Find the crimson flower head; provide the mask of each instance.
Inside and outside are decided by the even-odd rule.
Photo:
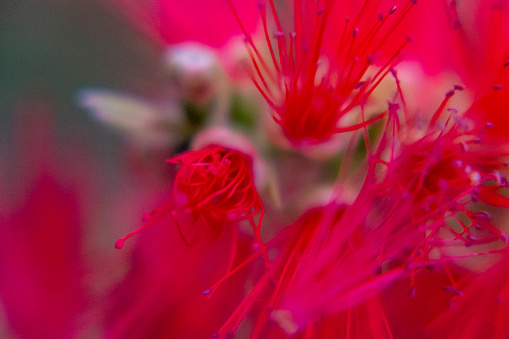
[[[452,255],[448,247],[462,245],[471,248],[475,252],[476,246],[501,240],[507,242],[507,235],[492,223],[490,213],[480,210],[476,204],[479,200],[492,206],[509,207],[508,200],[499,193],[500,189],[508,186],[507,181],[503,175],[506,171],[507,164],[501,161],[507,154],[493,148],[493,145],[486,144],[479,136],[485,129],[464,132],[458,125],[447,131],[430,133],[421,139],[404,147],[400,156],[389,165],[385,183],[386,187],[392,186],[401,191],[402,196],[413,201],[413,207],[408,212],[419,231],[424,231],[422,240],[409,258],[414,264],[427,262],[434,257],[431,253],[433,249],[440,248],[441,254]],[[492,128],[491,124],[487,124],[486,129]]]
[[[212,146],[201,150],[185,153],[167,161],[183,166],[177,174],[173,192],[178,204],[192,213],[200,214],[204,217],[219,221],[236,221],[253,218],[263,207],[253,182],[250,159],[245,155],[237,151],[228,149],[218,146]]]
[[[356,130],[383,117],[382,113],[366,121],[364,114],[351,123],[345,123],[343,118],[356,107],[364,104],[369,96],[385,76],[390,68],[396,64],[401,51],[408,42],[404,38],[397,46],[392,42],[391,35],[416,1],[403,2],[403,7],[399,8],[394,4],[385,8],[372,1],[362,1],[351,4],[340,3],[333,0],[294,1],[294,26],[292,30],[286,30],[284,26],[286,18],[279,15],[275,8],[274,2],[270,0],[268,11],[264,2],[259,4],[266,42],[270,55],[270,60],[262,56],[261,46],[255,44],[243,24],[243,20],[233,8],[234,12],[246,36],[246,44],[253,66],[250,75],[255,85],[272,109],[272,117],[281,128],[288,139],[294,146],[311,145],[327,141],[333,134]],[[271,12],[276,28],[274,40],[269,29],[267,11]]]
[[[249,220],[252,226],[260,246],[264,249],[260,236],[260,230],[264,212],[264,208],[255,186],[253,178],[251,159],[245,154],[239,151],[218,146],[209,146],[200,150],[186,152],[167,161],[171,163],[181,165],[174,182],[171,200],[167,203],[146,216],[148,222],[139,229],[116,242],[116,248],[122,248],[125,240],[167,214],[171,216],[186,243],[188,243],[180,226],[179,217],[183,214],[187,217],[202,221],[211,228],[211,232],[217,235],[222,233],[222,228],[225,224],[229,224],[243,220]],[[260,213],[259,221],[255,224],[254,217]]]

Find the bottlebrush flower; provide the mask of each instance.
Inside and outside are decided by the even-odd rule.
[[[369,243],[365,248],[362,244],[362,231],[355,226],[349,227],[346,221],[356,212],[361,217],[358,210],[347,212],[351,207],[331,205],[309,211],[293,225],[274,238],[272,242],[282,244],[278,256],[273,262],[270,269],[261,278],[252,290],[219,330],[218,337],[223,337],[235,331],[245,317],[252,322],[253,330],[252,337],[297,337],[324,337],[347,333],[372,336],[390,332],[387,327],[383,310],[376,296],[378,290],[398,276],[400,271],[385,275],[376,276],[377,266],[377,247],[375,237],[366,239]],[[291,294],[297,286],[304,282],[308,293],[298,294]],[[334,237],[343,230],[345,242],[327,241],[329,236]],[[371,326],[367,328],[360,325],[366,321],[365,317],[369,317]],[[323,264],[326,255],[330,260],[325,268]],[[366,276],[372,277],[372,281],[365,281]],[[344,294],[334,294],[343,289]],[[281,329],[276,329],[275,324]]]
[[[179,219],[184,215],[195,220],[199,220],[209,227],[209,231],[217,235],[222,234],[226,225],[231,225],[242,220],[249,220],[253,229],[255,236],[267,259],[267,255],[260,234],[260,230],[264,213],[264,208],[255,186],[253,179],[251,159],[241,152],[219,146],[210,146],[200,150],[187,152],[168,160],[169,163],[180,165],[180,169],[176,174],[170,201],[156,210],[147,215],[148,222],[139,229],[118,240],[114,247],[122,248],[125,240],[147,227],[165,215],[170,215],[177,227],[184,242],[191,246],[191,241],[186,240],[185,231],[181,229]],[[254,217],[260,213],[258,223],[255,222]]]
[[[263,2],[259,6],[262,19],[267,47],[270,53],[270,60],[263,57],[261,47],[254,42],[249,32],[244,27],[243,18],[232,5],[236,17],[246,36],[246,43],[253,66],[250,75],[254,83],[271,108],[274,121],[280,126],[291,143],[298,147],[327,141],[333,134],[356,130],[383,117],[383,113],[367,120],[364,114],[355,118],[353,123],[347,123],[344,119],[353,108],[365,104],[367,99],[392,67],[398,62],[398,56],[407,43],[404,39],[397,45],[390,39],[393,32],[414,4],[414,1],[400,1],[402,9],[395,4],[377,12],[379,6],[371,1],[343,4],[333,1],[294,1],[294,29],[288,32],[283,28],[284,22],[276,10],[274,2],[269,0],[269,11]],[[267,16],[268,11],[272,13],[276,28],[275,41],[271,37]],[[388,53],[381,50],[389,45],[388,39],[392,48]]]
[[[260,229],[264,215],[264,208],[257,192],[253,177],[253,160],[250,155],[255,153],[251,145],[245,145],[239,140],[230,148],[216,145],[214,137],[222,134],[216,128],[199,135],[193,146],[202,148],[179,155],[167,161],[182,167],[176,172],[170,201],[146,216],[147,223],[138,230],[117,241],[116,247],[121,249],[125,240],[150,225],[154,225],[147,236],[142,236],[135,250],[137,261],[124,281],[112,295],[114,302],[112,309],[119,316],[108,319],[108,335],[114,337],[124,337],[128,334],[138,336],[165,336],[169,333],[177,337],[188,336],[209,337],[227,317],[227,312],[238,302],[244,289],[238,289],[249,275],[249,271],[236,272],[246,264],[239,267],[245,257],[250,254],[256,258],[264,256],[267,263],[268,257],[260,235]],[[237,229],[238,223],[248,219],[254,231],[257,244],[256,254],[252,254],[252,241]],[[235,291],[216,291],[212,283],[222,281],[221,286],[235,286]],[[126,292],[133,304],[126,305],[121,299]],[[151,280],[151,289],[137,288]],[[143,321],[141,325],[132,326],[138,321]],[[165,325],[157,325],[159,318]],[[247,154],[235,149],[246,149]],[[218,299],[208,301],[211,296]],[[169,228],[167,223],[176,225]],[[235,276],[230,278],[233,271]]]
[[[476,131],[462,131],[461,127],[453,126],[449,131],[431,132],[412,144],[404,145],[400,156],[387,164],[387,174],[384,181],[381,185],[388,190],[392,187],[399,190],[402,198],[413,200],[413,207],[407,211],[423,236],[422,240],[410,256],[414,264],[425,263],[438,254],[432,254],[433,249],[440,249],[440,256],[454,256],[454,251],[447,250],[448,246],[456,246],[462,244],[467,247],[496,241],[498,239],[507,242],[507,235],[492,223],[489,213],[477,209],[474,204],[480,200],[490,205],[505,207],[509,207],[504,197],[497,192],[502,188],[507,187],[507,180],[501,173],[507,173],[507,164],[501,161],[508,153],[494,150],[493,146],[480,140],[479,135],[484,129]]]
[[[419,276],[433,267],[439,272],[443,293],[463,295],[448,265],[453,261],[506,250],[509,238],[489,213],[496,207],[509,207],[509,199],[505,196],[508,148],[490,136],[499,124],[487,118],[505,112],[503,96],[494,101],[474,87],[476,101],[463,118],[450,106],[452,97],[464,87],[458,85],[448,92],[436,111],[423,107],[430,115],[408,110],[404,95],[405,89],[394,68],[407,41],[397,29],[417,2],[364,1],[360,3],[320,0],[315,2],[293,1],[294,32],[286,30],[290,19],[280,15],[273,0],[259,6],[268,59],[243,23],[243,16],[229,0],[235,16],[243,29],[252,66],[249,75],[272,110],[272,116],[294,147],[322,144],[339,132],[356,131],[344,155],[332,198],[327,205],[308,212],[264,245],[259,232],[265,211],[256,189],[256,158],[232,141],[197,142],[197,149],[172,158],[168,162],[182,166],[176,173],[170,201],[147,216],[148,222],[138,230],[117,241],[116,248],[122,247],[126,239],[150,225],[166,223],[165,238],[157,239],[157,246],[137,249],[139,261],[125,282],[126,292],[136,294],[136,302],[130,306],[118,301],[116,308],[126,309],[125,318],[115,320],[113,336],[121,337],[132,329],[136,319],[144,321],[138,336],[183,335],[181,324],[192,328],[210,308],[218,307],[219,311],[203,322],[206,334],[217,330],[215,337],[227,337],[234,332],[248,329],[253,337],[334,337],[338,336],[393,337],[391,326],[398,326],[393,317],[387,317],[385,303],[398,282],[405,288],[405,298],[417,295]],[[395,77],[396,89],[390,97],[387,110],[373,117],[367,117],[367,105],[372,93],[389,72]],[[246,220],[252,225],[259,248],[247,246],[236,226]],[[341,200],[345,172],[357,171],[351,187],[357,188],[355,199]],[[346,168],[354,163],[360,131],[364,132],[365,158],[359,168]],[[440,304],[419,326],[425,326],[434,316],[441,320],[445,308]],[[271,38],[268,12],[272,13],[276,34]],[[266,257],[264,270],[254,262],[262,256]],[[158,258],[153,267],[147,264],[148,258]],[[380,125],[368,130],[370,123],[381,120]],[[164,321],[177,313],[176,323]],[[492,91],[499,93],[501,88],[495,84]],[[199,305],[199,312],[190,309],[194,304]],[[140,287],[152,282],[148,291]]]
[[[493,206],[509,207],[508,200],[497,191],[507,186],[507,180],[502,176],[508,166],[501,160],[508,152],[500,152],[485,144],[479,137],[491,124],[475,129],[466,122],[452,114],[445,126],[438,130],[430,126],[420,138],[413,140],[412,123],[408,123],[405,135],[412,136],[408,140],[402,137],[397,116],[398,105],[390,104],[381,138],[375,148],[368,147],[367,170],[366,178],[356,200],[348,206],[331,204],[312,217],[304,217],[292,230],[297,238],[287,238],[271,268],[218,332],[223,335],[235,330],[256,300],[263,300],[262,313],[255,328],[265,328],[267,321],[274,320],[288,335],[311,330],[325,318],[345,315],[377,295],[400,278],[410,277],[409,295],[415,294],[414,278],[421,270],[432,265],[441,265],[452,260],[496,251],[507,244],[508,236],[491,222],[489,213],[477,209],[474,204],[480,200]],[[449,93],[430,121],[433,127],[453,93]],[[493,244],[490,250],[481,249],[476,245]],[[467,250],[459,253],[460,246]],[[382,317],[379,323],[387,323]]]
[[[251,145],[243,145],[243,140],[237,140],[231,148],[216,145],[226,135],[216,128],[200,133],[193,145],[197,150],[184,153],[167,161],[182,166],[176,173],[170,201],[147,216],[148,222],[143,227],[117,242],[117,249],[126,239],[149,225],[154,225],[141,234],[134,251],[136,259],[122,284],[112,293],[113,303],[110,310],[118,316],[107,319],[108,337],[123,337],[127,335],[138,337],[154,336],[197,337],[206,337],[214,333],[243,294],[243,284],[251,274],[248,270],[237,272],[247,265],[239,266],[248,255],[268,258],[260,236],[260,227],[263,220],[264,208],[257,193],[253,177],[254,163],[258,160],[250,158],[254,151]],[[254,230],[258,245],[253,255],[252,238],[237,230],[238,223],[248,219]],[[213,284],[219,282],[228,289],[217,291]],[[134,302],[125,304],[125,294]],[[227,143],[236,139],[229,133]],[[150,288],[139,288],[150,281]],[[253,219],[259,214],[258,224]],[[176,225],[170,228],[167,224]],[[235,149],[243,149],[245,153]]]

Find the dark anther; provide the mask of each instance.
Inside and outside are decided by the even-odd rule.
[[[492,220],[492,218],[491,214],[485,211],[481,211],[477,213],[476,212],[475,217],[483,220],[490,221]]]
[[[453,286],[447,286],[443,288],[446,291],[451,292],[458,296],[463,296],[463,293],[459,290],[457,289]]]
[[[393,6],[390,10],[388,14],[391,15],[396,11],[397,7],[398,6]]]
[[[410,297],[414,297],[416,293],[416,291],[415,287],[412,286],[409,290],[408,294]]]

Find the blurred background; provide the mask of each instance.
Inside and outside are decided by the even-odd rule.
[[[52,0],[31,1],[0,1],[0,228],[1,237],[0,244],[0,338],[66,336],[67,327],[79,327],[84,337],[95,337],[100,333],[99,314],[105,293],[124,274],[129,251],[115,251],[114,241],[136,227],[142,213],[156,207],[169,186],[165,179],[165,160],[170,154],[164,151],[150,154],[128,152],[119,134],[91,118],[90,114],[79,107],[77,98],[80,90],[91,88],[106,88],[151,98],[161,95],[165,80],[161,67],[160,55],[154,46],[132,28],[121,14],[105,2],[88,0],[80,1]],[[87,305],[97,304],[84,319],[75,319]]]

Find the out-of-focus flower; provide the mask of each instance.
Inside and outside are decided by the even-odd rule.
[[[84,262],[80,255],[80,242],[81,220],[76,193],[68,190],[51,175],[40,175],[32,184],[31,190],[21,208],[2,221],[1,260],[1,270],[0,296],[10,325],[20,338],[61,338],[72,337],[81,331],[83,326],[79,320],[84,311],[88,301],[84,292]]]
[[[229,15],[229,9],[226,1],[192,0],[185,1],[167,0],[113,0],[127,15],[135,26],[155,42],[165,49],[168,45],[191,41],[199,42],[214,47],[222,47],[234,37],[242,33],[233,16]],[[253,13],[256,13],[255,1],[248,0],[244,1],[235,1],[238,11],[245,17],[244,26],[247,30],[252,31],[256,29],[259,18]]]
[[[504,257],[495,265],[484,272],[475,274],[472,273],[459,282],[463,287],[461,293],[457,295],[451,300],[450,305],[427,329],[430,336],[434,338],[505,338],[509,336],[509,324],[507,320],[509,316],[509,283],[507,275],[509,262],[507,253],[503,253]],[[464,322],[458,322],[457,319],[469,319]]]
[[[506,139],[507,135],[504,127],[507,123],[507,114],[502,114],[506,109],[506,100],[509,83],[508,65],[509,57],[509,7],[507,2],[498,0],[480,1],[467,0],[463,1],[448,0],[439,2],[429,1],[430,5],[425,6],[433,11],[433,25],[424,24],[418,25],[426,30],[425,34],[429,34],[428,29],[440,30],[440,34],[430,34],[435,37],[432,41],[435,46],[425,49],[420,42],[413,45],[410,49],[416,47],[409,59],[417,62],[412,67],[420,68],[426,75],[438,78],[434,81],[440,81],[440,77],[452,77],[456,83],[461,82],[472,98],[468,100],[470,105],[473,101],[477,105],[465,113],[468,118],[474,120],[480,125],[489,122],[493,123],[493,128],[485,134],[485,138]],[[430,20],[425,16],[415,18],[416,22]],[[427,90],[428,86],[424,83],[426,93],[436,90],[432,87]],[[419,36],[426,47],[426,40],[421,32]],[[414,94],[408,93],[409,99]],[[409,77],[414,75],[410,74],[405,75]]]
[[[226,87],[225,76],[222,72],[216,56],[210,48],[202,45],[188,43],[171,46],[167,50],[164,58],[165,70],[168,74],[170,90],[164,94],[164,99],[156,100],[143,99],[132,95],[101,89],[85,89],[80,92],[77,99],[82,107],[89,110],[94,118],[103,123],[120,131],[133,147],[141,149],[158,149],[165,148],[174,149],[187,142],[197,130],[207,124],[216,123],[223,123],[227,118],[229,93]]]
[[[507,82],[507,72],[502,71],[509,57],[509,49],[507,45],[509,30],[509,8],[506,1],[490,0],[485,2],[469,1],[450,1],[450,9],[455,19],[455,26],[458,41],[451,46],[457,47],[453,50],[454,56],[457,61],[456,68],[468,86],[476,88],[480,95],[499,83],[504,77]]]
[[[42,100],[28,100],[16,109],[12,148],[15,158],[7,162],[2,152],[3,163],[9,163],[12,167],[2,167],[2,185],[0,215],[0,230],[2,234],[0,242],[0,300],[9,326],[17,338],[66,338],[84,335],[100,324],[98,318],[86,316],[86,309],[92,305],[93,299],[86,287],[87,263],[83,254],[83,239],[86,202],[95,188],[86,181],[92,173],[85,156],[80,158],[76,152],[72,158],[64,147],[55,145],[59,139],[55,136],[51,108],[45,96]],[[73,163],[73,172],[61,167],[61,163]],[[9,180],[13,175],[16,180]]]
[[[121,131],[130,142],[140,148],[166,147],[177,144],[180,141],[185,139],[186,131],[184,113],[182,108],[175,102],[170,102],[166,105],[157,105],[150,102],[127,95],[106,90],[95,89],[81,90],[78,100],[80,104],[85,108],[90,110],[94,118],[107,125]]]
[[[209,104],[213,98],[218,92],[220,70],[217,58],[213,50],[204,46],[196,44],[186,43],[174,45],[166,50],[166,63],[171,77],[175,80],[180,97],[184,100],[195,105],[201,106]]]

